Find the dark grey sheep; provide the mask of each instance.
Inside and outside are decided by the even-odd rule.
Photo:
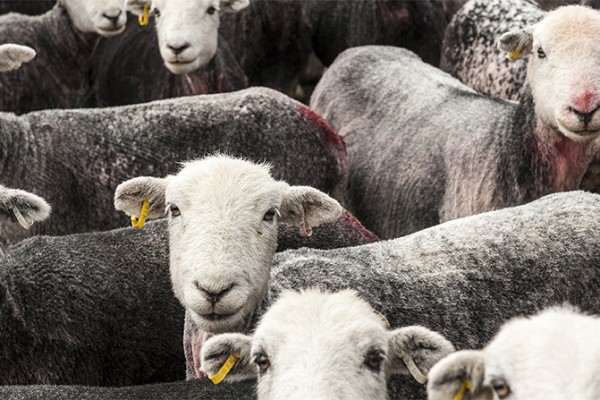
[[[0,0],[0,14],[5,14],[10,12],[14,12],[22,14],[33,15],[39,15],[44,13],[48,11],[56,4],[56,0]]]
[[[542,22],[536,25],[534,34],[545,31],[544,42],[553,48],[548,66],[536,56],[530,60],[529,88],[518,104],[480,95],[443,72],[424,63],[411,52],[393,47],[368,46],[351,49],[342,54],[326,73],[313,94],[311,104],[345,139],[350,154],[349,167],[348,207],[367,227],[383,238],[398,237],[448,220],[481,212],[525,203],[550,193],[576,189],[595,154],[600,127],[600,113],[595,112],[600,98],[600,71],[596,67],[600,61],[600,53],[585,50],[597,42],[596,32],[600,34],[600,12],[581,6],[567,6],[554,11]],[[506,51],[528,54],[532,47],[520,48],[518,43],[531,44],[531,32],[517,31],[504,35],[501,44]],[[559,31],[568,27],[579,33],[576,40],[572,35],[560,37]],[[590,80],[581,81],[581,75],[589,74]],[[551,41],[567,43],[560,47]],[[575,39],[579,45],[570,46]]]
[[[88,233],[58,237],[40,236],[26,240],[13,247],[6,257],[0,260],[0,319],[3,327],[0,343],[0,384],[35,384],[129,385],[180,380],[184,377],[185,361],[182,344],[183,310],[173,295],[169,275],[168,240],[165,221],[148,224],[143,230],[129,228],[97,233]],[[279,230],[277,250],[282,250],[310,246],[326,249],[370,243],[378,239],[346,212],[339,220],[315,228],[312,238],[299,237],[291,228]],[[21,192],[10,191],[5,195],[0,189],[0,216],[5,211],[2,205],[17,197],[19,207],[23,204]],[[140,395],[151,392],[151,388],[131,392]],[[19,208],[26,214],[28,206]],[[93,390],[89,393],[105,393]]]
[[[0,223],[5,233],[0,239],[0,244],[6,246],[33,234],[62,234],[120,227],[127,222],[112,206],[112,195],[119,182],[138,175],[165,175],[177,170],[179,162],[221,151],[259,161],[264,160],[272,163],[276,176],[294,184],[309,185],[333,194],[345,186],[347,155],[343,141],[324,121],[307,107],[275,91],[261,88],[253,88],[234,93],[183,98],[119,108],[84,110],[52,110],[32,113],[19,117],[9,114],[0,114],[0,162],[4,184],[37,193],[55,206],[52,218],[33,227],[29,234]]]
[[[31,47],[37,52],[37,57],[26,66],[16,71],[0,75],[0,85],[3,89],[0,93],[0,111],[12,111],[19,114],[35,110],[54,108],[69,108],[77,105],[84,79],[85,66],[100,36],[111,37],[122,32],[126,22],[124,0],[114,0],[99,2],[95,0],[60,0],[56,6],[46,13],[38,16],[31,16],[12,13],[0,16],[0,42],[5,43],[10,42],[17,43]]]

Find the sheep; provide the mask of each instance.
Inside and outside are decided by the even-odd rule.
[[[0,87],[7,87],[11,90],[1,90],[0,110],[13,112],[20,114],[35,110],[54,108],[67,108],[76,106],[84,79],[85,66],[100,36],[110,37],[120,34],[125,28],[126,14],[123,0],[60,0],[55,7],[43,15],[31,16],[12,13],[0,16],[0,41],[19,43],[31,47],[37,51],[37,57],[26,67],[0,76]]]
[[[299,293],[287,290],[265,313],[251,336],[235,333],[221,334],[208,339],[202,349],[202,369],[211,377],[217,377],[228,359],[235,354],[236,362],[224,379],[233,381],[258,378],[257,387],[257,399],[331,399],[388,400],[386,380],[393,374],[409,375],[413,373],[420,379],[424,378],[431,367],[441,359],[454,351],[454,346],[442,336],[421,326],[412,326],[391,330],[386,320],[352,290],[328,293],[317,290],[309,290]]]
[[[482,93],[511,100],[519,100],[523,92],[527,90],[526,79],[527,63],[525,57],[512,61],[494,44],[498,37],[507,30],[523,29],[538,22],[547,14],[532,0],[472,0],[459,12],[446,29],[442,54],[441,68],[474,89]],[[597,154],[584,176],[580,185],[581,189],[600,193],[600,158]],[[583,4],[594,5],[584,1]]]
[[[391,47],[367,46],[345,51],[324,75],[311,98],[311,108],[321,115],[343,136],[349,151],[349,187],[345,202],[364,225],[383,239],[401,236],[449,220],[482,212],[525,203],[550,193],[577,189],[595,153],[600,132],[600,113],[595,113],[600,101],[600,72],[596,67],[600,53],[592,50],[600,33],[600,12],[581,6],[566,6],[553,11],[532,29],[506,33],[500,40],[501,49],[512,54],[535,54],[530,60],[526,91],[518,104],[480,95],[445,73],[424,63],[410,51]],[[567,28],[578,34],[561,35]]]
[[[169,272],[167,222],[162,220],[146,224],[143,230],[129,228],[103,232],[86,233],[57,237],[38,236],[19,243],[0,262],[0,304],[4,304],[0,311],[0,384],[35,384],[129,385],[180,380],[184,377],[185,361],[181,340],[185,313],[172,293]],[[378,239],[363,228],[356,219],[344,212],[340,219],[316,228],[311,238],[299,237],[295,229],[279,229],[276,247],[278,251],[306,246],[325,249],[370,243]],[[0,216],[6,212],[6,198],[13,204],[16,193],[19,206],[30,198],[19,192],[9,191],[10,197],[0,190]],[[32,205],[20,208],[25,218],[36,219],[28,211]],[[119,393],[145,393],[150,389],[132,390]],[[72,393],[66,390],[56,392],[56,396]],[[182,387],[177,393],[189,389]]]
[[[597,335],[600,330],[600,318],[583,314],[568,306],[550,308],[533,316],[516,318],[504,324],[496,336],[484,349],[477,351],[460,351],[445,358],[432,369],[428,386],[429,400],[476,399],[484,400],[503,399],[519,400],[524,399],[565,399],[592,400],[600,398],[600,363],[600,342]]]
[[[83,110],[53,110],[31,113],[19,117],[9,114],[0,114],[0,162],[4,184],[37,193],[54,205],[54,217],[24,232],[0,223],[5,235],[0,236],[0,245],[7,246],[35,234],[57,235],[121,227],[125,221],[112,207],[112,192],[121,181],[143,174],[165,175],[178,169],[176,162],[220,151],[261,161],[270,161],[278,178],[284,178],[292,184],[305,184],[333,194],[345,187],[347,155],[343,141],[320,117],[303,105],[275,91],[262,88],[254,88],[234,93],[189,97],[118,108]]]
[[[254,193],[276,183],[261,166],[217,157],[186,164],[180,173],[163,179],[146,177],[135,178],[120,185],[115,193],[115,207],[137,217],[145,199],[151,204],[148,218],[162,216],[162,210],[169,209],[171,277],[175,294],[186,308],[186,323],[184,334],[188,379],[202,376],[199,352],[210,333],[247,332],[254,325],[256,318],[283,289],[297,289],[320,285],[332,290],[355,288],[373,305],[391,319],[392,325],[422,323],[452,336],[451,341],[462,346],[478,344],[487,339],[498,313],[508,316],[546,302],[568,300],[582,306],[600,309],[600,298],[596,292],[600,279],[595,273],[600,251],[596,245],[599,229],[595,221],[600,209],[600,196],[582,192],[554,194],[525,205],[453,221],[400,239],[336,250],[320,251],[305,249],[274,254],[272,239],[275,222],[292,221],[286,207],[276,207],[281,195],[274,189],[269,198],[253,208],[240,206],[256,196],[233,195],[229,187]],[[315,205],[307,209],[298,205],[297,224],[304,233],[328,211],[334,210],[332,201],[312,191],[320,200],[304,197],[306,203]],[[419,387],[399,385],[396,389],[406,394]],[[507,291],[490,296],[490,288]],[[532,295],[531,288],[536,288],[540,295]],[[238,267],[243,258],[244,268]]]

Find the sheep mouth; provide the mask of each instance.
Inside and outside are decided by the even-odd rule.
[[[203,314],[205,315],[200,314],[200,317],[209,321],[215,322],[217,321],[221,321],[225,320],[234,315],[235,315],[235,313],[225,314],[209,313],[211,314]]]
[[[109,37],[118,35],[122,33],[125,29],[125,25],[121,25],[123,26],[109,27],[98,27],[96,28],[98,32],[101,36]]]

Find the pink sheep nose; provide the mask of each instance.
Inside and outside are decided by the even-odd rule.
[[[580,122],[587,126],[592,119],[594,115],[596,112],[600,107],[598,106],[590,111],[583,111],[571,106],[570,108],[569,106],[569,111],[576,115]]]

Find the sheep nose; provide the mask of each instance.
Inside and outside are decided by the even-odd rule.
[[[591,120],[596,112],[600,109],[600,106],[592,110],[587,112],[581,111],[574,107],[569,107],[569,111],[576,115],[580,122],[581,122],[585,125],[588,125]]]
[[[107,19],[111,21],[113,25],[117,25],[122,12],[121,10],[117,10],[115,11],[102,13],[102,16]]]
[[[191,46],[189,42],[188,44],[187,42],[180,45],[174,45],[168,44],[167,46],[175,55],[179,55],[180,54]]]
[[[212,304],[213,306],[220,301],[223,296],[230,292],[234,285],[233,284],[221,290],[207,289],[203,287],[196,281],[196,285],[198,289],[202,294],[206,300]]]

